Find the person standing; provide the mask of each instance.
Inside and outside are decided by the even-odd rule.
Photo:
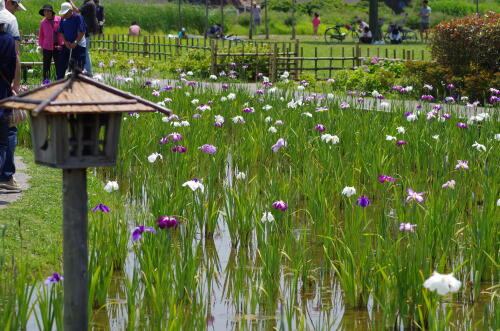
[[[86,34],[85,35],[86,39],[85,56],[86,57],[85,66],[86,75],[92,77],[93,75],[91,59],[89,51],[90,51],[91,38],[94,34],[98,33],[98,23],[96,15],[96,3],[92,0],[84,0],[83,5],[78,8],[74,4],[71,0],[68,1],[72,6],[73,11],[80,14],[84,18],[87,28]]]
[[[85,67],[86,54],[86,40],[85,35],[87,28],[83,17],[77,13],[73,12],[74,7],[71,3],[65,2],[61,6],[59,13],[62,17],[58,31],[63,40],[65,46],[63,49],[61,57],[61,61],[58,62],[60,68],[56,68],[56,72],[59,76],[58,79],[63,78],[71,57],[75,61],[75,65],[81,69]]]
[[[261,10],[260,6],[255,3],[254,3],[252,7],[252,14],[254,25],[255,26],[259,27],[261,24]]]
[[[50,79],[50,71],[52,59],[56,65],[56,69],[58,67],[57,63],[59,60],[62,49],[64,45],[63,39],[59,37],[58,31],[61,19],[61,16],[56,16],[52,6],[50,4],[46,4],[40,9],[39,14],[45,17],[40,21],[40,26],[38,40],[38,45],[42,48],[43,64],[43,80]],[[60,76],[60,74],[56,74],[56,76]]]
[[[421,17],[420,27],[420,31],[421,41],[426,42],[427,42],[428,38],[428,32],[430,24],[430,21],[431,9],[428,5],[428,0],[424,0],[422,3],[422,7],[421,7],[418,15]],[[424,33],[425,35],[425,40],[424,37]]]
[[[27,10],[19,1],[5,0],[0,0],[0,23],[2,34],[0,40],[0,99],[11,96],[19,91],[20,65],[20,58],[19,45],[20,37],[17,20],[13,13],[19,10]],[[0,189],[8,191],[17,192],[21,189],[14,179],[15,170],[14,155],[17,142],[17,127],[14,126],[10,127],[9,122],[12,110],[4,108],[0,110]]]
[[[96,8],[96,18],[98,22],[98,34],[101,35],[103,34],[103,28],[105,21],[105,17],[104,6],[100,5],[100,1],[99,0],[95,0]]]
[[[313,30],[313,35],[316,40],[318,39],[318,30],[321,20],[319,15],[316,11],[312,20]]]

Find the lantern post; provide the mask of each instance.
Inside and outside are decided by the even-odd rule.
[[[6,108],[30,110],[32,142],[36,163],[63,170],[63,248],[64,302],[64,331],[88,330],[88,252],[87,239],[88,223],[87,168],[92,167],[114,166],[116,162],[122,113],[127,112],[150,112],[157,111],[170,115],[171,111],[154,103],[86,77],[79,70],[75,70],[71,76],[25,93],[0,100],[0,106]]]

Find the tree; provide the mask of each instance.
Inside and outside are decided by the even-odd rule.
[[[377,41],[382,39],[382,37],[379,24],[378,11],[378,4],[379,0],[368,0],[370,1],[369,6],[369,25],[372,32],[373,40]]]

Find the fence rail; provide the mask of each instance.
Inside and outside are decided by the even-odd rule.
[[[298,39],[292,42],[240,41],[204,39],[200,38],[181,39],[155,35],[140,36],[114,35],[105,34],[93,38],[91,43],[93,51],[116,54],[120,53],[148,57],[154,60],[165,60],[182,55],[191,50],[199,50],[210,55],[211,73],[217,74],[219,69],[227,67],[232,62],[245,65],[256,72],[263,67],[268,68],[270,79],[275,80],[278,74],[284,71],[289,71],[294,79],[298,79],[302,72],[313,72],[316,79],[330,77],[334,70],[351,69],[361,66],[366,58],[375,57],[383,60],[398,61],[406,61],[425,60],[425,51],[416,52],[412,49],[401,48],[397,49],[380,48],[363,48],[358,44],[351,46],[309,47],[305,49]],[[312,50],[313,55],[304,56],[305,50],[310,54]],[[262,66],[262,60],[267,58],[266,65]]]

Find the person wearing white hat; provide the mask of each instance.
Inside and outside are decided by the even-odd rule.
[[[64,42],[65,46],[61,57],[60,66],[62,67],[55,69],[60,79],[64,77],[64,73],[67,68],[70,58],[74,59],[75,64],[78,68],[83,69],[85,65],[86,43],[85,35],[87,28],[83,17],[77,13],[73,11],[73,7],[71,3],[65,2],[61,5],[61,9],[59,12],[62,18],[58,31]]]

